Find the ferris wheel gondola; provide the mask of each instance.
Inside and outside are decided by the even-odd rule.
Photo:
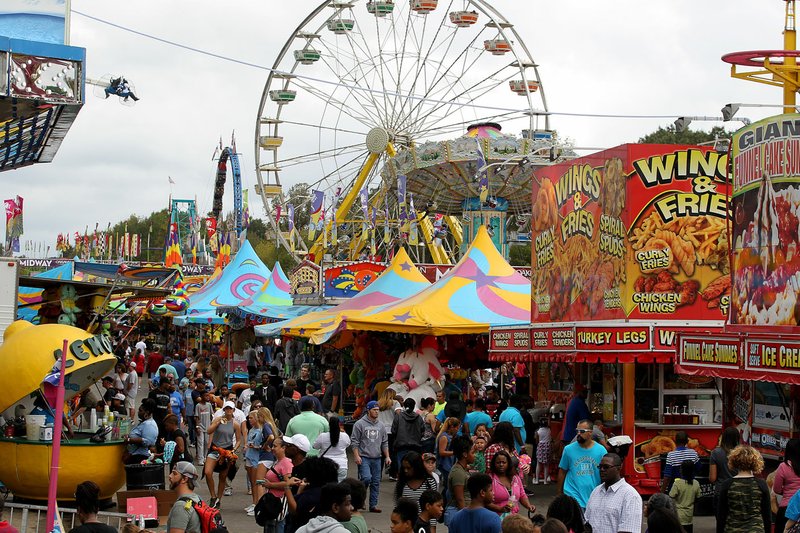
[[[536,63],[512,23],[486,0],[328,1],[320,3],[296,28],[275,59],[259,105],[255,136],[256,192],[261,196],[267,216],[281,244],[301,257],[308,253],[318,262],[335,245],[347,246],[352,255],[369,243],[364,234],[372,230],[372,247],[388,246],[395,238],[384,239],[374,226],[386,226],[388,235],[400,234],[402,225],[398,218],[401,201],[393,183],[400,165],[389,164],[399,152],[401,162],[415,161],[415,170],[425,174],[425,157],[438,162],[439,169],[452,163],[451,175],[459,176],[467,193],[478,188],[466,164],[437,159],[436,153],[424,154],[418,148],[463,135],[471,124],[520,121],[519,130],[549,130],[546,99]],[[312,189],[324,192],[326,212],[310,246],[282,223],[287,196],[283,183],[310,182]],[[431,188],[415,190],[415,179],[409,179],[418,204],[455,205],[445,180],[437,188],[438,172],[431,164],[426,178]],[[459,217],[442,210],[450,238],[460,239]],[[426,211],[419,221],[424,245],[432,246],[435,231],[422,219],[435,215]],[[338,226],[347,223],[352,230],[347,243],[339,243]],[[510,152],[495,152],[487,140],[487,163]],[[435,261],[451,261],[452,254],[431,252]],[[533,144],[519,142],[517,149],[533,150]],[[364,188],[369,198],[358,202]],[[505,135],[502,142],[513,144]],[[307,208],[294,204],[294,210]]]

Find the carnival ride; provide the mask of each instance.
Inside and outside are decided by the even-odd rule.
[[[732,52],[722,56],[722,60],[731,65],[731,76],[740,79],[780,87],[783,93],[784,113],[796,113],[796,95],[800,85],[800,66],[797,61],[800,56],[797,46],[795,0],[785,0],[784,50],[763,50]]]
[[[185,262],[190,263],[197,263],[197,250],[200,243],[199,235],[200,227],[200,221],[197,214],[196,205],[196,200],[171,198],[169,213],[170,217],[168,230],[165,262],[169,265]],[[173,255],[177,253],[177,258]]]
[[[114,95],[122,105],[132,107],[140,100],[141,94],[133,83],[123,75],[106,74],[98,79],[90,78],[86,78],[86,83],[93,86],[93,96],[100,98],[107,99]]]
[[[505,242],[505,216],[512,213],[523,231],[529,214],[531,165],[549,163],[555,139],[549,129],[546,101],[536,63],[511,22],[485,0],[411,1],[324,1],[303,20],[279,52],[262,93],[255,132],[256,192],[261,196],[268,219],[281,246],[319,264],[325,256],[351,260],[364,255],[388,257],[397,245],[407,242],[412,258],[447,264],[455,261],[479,226],[491,225],[498,246]],[[282,184],[306,180],[315,175],[310,197],[290,205]],[[312,217],[307,240],[293,226],[292,213],[307,208]],[[509,124],[522,120],[523,138],[502,134],[496,122]],[[472,126],[468,135],[452,140]],[[313,137],[315,151],[308,150]]]
[[[219,158],[217,164],[217,172],[214,191],[214,196],[211,217],[216,220],[218,220],[222,211],[224,190],[227,176],[227,164],[230,160],[233,183],[234,230],[238,239],[244,229],[243,204],[243,196],[241,178],[241,173],[238,155],[236,148],[235,140],[232,135],[231,147],[223,147],[220,140],[219,153]]]

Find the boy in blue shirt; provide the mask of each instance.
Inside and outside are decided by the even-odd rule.
[[[489,510],[484,506],[489,502],[495,501],[492,486],[492,479],[489,475],[477,473],[472,475],[467,481],[467,489],[470,493],[471,501],[469,506],[457,512],[451,521],[448,530],[456,532],[485,533],[501,533],[501,521],[498,514]]]

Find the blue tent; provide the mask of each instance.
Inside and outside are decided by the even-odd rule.
[[[218,307],[235,306],[254,295],[270,276],[270,271],[258,257],[249,241],[246,240],[229,265],[224,268],[220,275],[211,280],[198,290],[189,296],[189,304],[186,314],[190,316],[209,311],[215,311]]]
[[[18,296],[17,319],[23,319],[34,323],[38,323],[38,314],[39,306],[34,304],[41,302],[43,290],[41,289],[25,287],[19,287]],[[32,276],[50,279],[57,279],[72,280],[73,274],[73,262],[70,261],[46,271],[35,274]],[[24,304],[27,307],[19,307]]]

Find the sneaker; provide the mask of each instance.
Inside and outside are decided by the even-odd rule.
[[[224,496],[231,496],[233,495],[233,491],[232,487],[228,486],[224,491]]]
[[[532,484],[537,485],[539,483],[537,478],[534,478],[532,482]],[[543,482],[546,483],[546,480]]]
[[[252,488],[248,488],[247,493],[248,495],[252,495]]]
[[[390,475],[388,479],[393,482],[397,481],[397,478],[394,476]]]
[[[254,511],[255,507],[255,504],[251,504],[245,508],[244,507],[244,511],[250,513],[248,512]]]
[[[209,507],[220,509],[219,508],[220,501],[219,498],[211,498],[209,501]]]
[[[252,517],[256,516],[255,515],[255,513],[254,509],[250,509],[252,510],[247,511],[246,515]]]
[[[543,482],[544,485],[548,485],[550,483],[549,480],[545,479]]]

